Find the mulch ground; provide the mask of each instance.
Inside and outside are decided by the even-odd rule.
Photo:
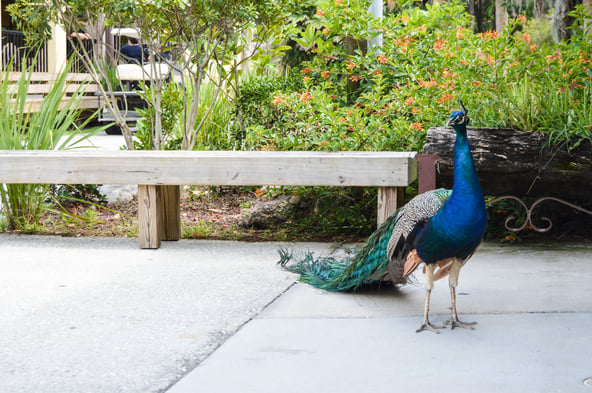
[[[213,187],[185,189],[181,205],[181,218],[184,229],[183,237],[218,239],[264,240],[263,235],[264,231],[247,228],[242,225],[243,209],[247,208],[257,200],[257,195],[246,190],[217,187]],[[132,237],[137,236],[138,226],[137,210],[138,208],[137,199],[130,202],[109,204],[102,206],[84,203],[68,201],[61,201],[61,206],[56,205],[44,213],[42,220],[42,227],[37,233],[52,234],[66,236],[117,236]]]

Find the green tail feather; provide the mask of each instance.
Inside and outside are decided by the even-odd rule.
[[[280,250],[280,259],[278,263],[287,270],[301,275],[300,281],[321,289],[333,291],[346,291],[355,289],[363,286],[381,281],[387,269],[389,261],[387,254],[387,246],[394,228],[397,222],[398,211],[392,215],[371,235],[363,246],[354,256],[341,260],[330,257],[314,257],[310,251],[296,261],[294,256],[285,250]]]

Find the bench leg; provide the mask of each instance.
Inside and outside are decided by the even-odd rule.
[[[181,187],[174,185],[161,185],[156,187],[159,194],[161,206],[161,216],[160,239],[169,241],[174,240],[179,240],[181,236],[180,204],[180,198]]]
[[[377,226],[379,226],[391,215],[396,211],[396,209],[402,206],[404,202],[404,195],[405,187],[378,187],[378,198],[377,221]]]
[[[160,247],[161,205],[159,192],[157,192],[157,186],[153,185],[138,185],[138,208],[139,230],[139,244],[140,248],[146,248],[155,249]]]

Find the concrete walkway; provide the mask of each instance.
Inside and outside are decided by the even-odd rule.
[[[286,244],[197,241],[166,242],[160,250],[138,250],[136,239],[86,239],[0,235],[0,377],[0,392],[211,392],[362,392],[379,391],[408,392],[592,392],[586,381],[592,374],[592,246],[551,245],[502,247],[491,243],[481,247],[460,275],[458,307],[463,320],[479,322],[475,330],[445,329],[439,336],[430,332],[414,333],[421,323],[424,293],[421,274],[417,284],[400,289],[382,288],[350,294],[330,293],[293,283],[296,277],[275,267],[278,246],[328,253],[333,245],[317,243]],[[432,322],[439,323],[446,319],[450,300],[446,281],[437,282],[432,298]]]

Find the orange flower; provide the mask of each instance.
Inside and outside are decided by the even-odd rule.
[[[434,43],[433,47],[435,51],[437,51],[442,50],[445,46],[446,41],[444,40],[436,40]]]
[[[520,15],[515,18],[523,23],[526,23],[527,19],[525,15]]]
[[[546,56],[548,64],[549,62],[550,64],[553,60],[557,60],[560,65],[562,62],[562,58],[561,53],[557,51],[555,54]]]
[[[444,93],[437,102],[440,104],[445,104],[455,99],[454,95],[453,95],[449,93]]]
[[[319,141],[318,146],[322,146],[327,145],[330,143],[326,141],[321,141],[323,142],[320,142]]]
[[[273,100],[273,105],[278,106],[284,104],[285,104],[285,98],[281,96],[275,96]]]
[[[378,62],[382,64],[384,64],[388,62],[388,58],[383,54],[381,54],[377,59]]]
[[[401,18],[402,22],[405,24],[407,24],[409,20],[409,17],[405,15],[404,14]]]
[[[417,130],[420,131],[418,130],[423,130],[423,127],[421,123],[415,122],[411,124],[411,129]]]
[[[346,61],[347,65],[346,63],[346,69],[351,70],[352,70],[356,67],[356,63],[355,65],[350,59],[347,59]]]
[[[429,81],[421,81],[419,82],[419,86],[423,88],[429,88],[435,86],[437,83],[435,81],[431,80]]]
[[[405,102],[406,105],[409,106],[413,105],[415,101],[413,97],[410,97],[406,99]]]
[[[489,30],[491,31],[487,31],[484,33],[480,33],[480,35],[486,39],[494,39],[498,37],[500,35],[494,30]]]
[[[329,72],[325,71],[321,72],[321,77],[325,79],[327,79],[329,75]]]
[[[306,102],[312,98],[312,96],[309,92],[305,92],[300,95],[300,98],[302,102]]]
[[[352,75],[349,79],[353,82],[357,82],[362,79],[364,79],[360,76]]]
[[[336,56],[328,55],[322,55],[322,59],[326,62],[324,63],[329,63],[329,62],[337,59],[337,57]]]
[[[468,66],[469,64],[466,60],[462,60],[461,59],[460,64],[464,66]]]
[[[335,0],[335,5],[339,6],[342,5],[343,1],[344,0]]]
[[[314,71],[310,68],[303,68],[303,69],[299,71],[303,74],[307,74],[312,72]]]
[[[424,33],[428,30],[427,29],[425,25],[422,25],[416,28],[416,30],[417,30]]]
[[[325,12],[320,9],[317,9],[315,15],[320,18],[322,18],[325,13]]]
[[[522,40],[526,42],[526,43],[530,43],[531,42],[531,38],[528,33],[524,33],[523,37],[522,35]]]

